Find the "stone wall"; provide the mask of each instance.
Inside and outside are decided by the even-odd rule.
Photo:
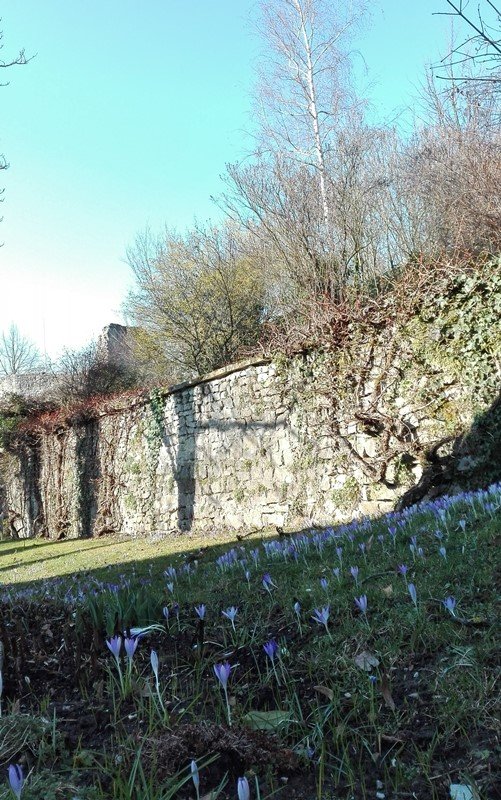
[[[442,318],[424,311],[398,328],[390,325],[370,336],[365,327],[353,331],[349,345],[339,351],[304,354],[291,359],[256,360],[226,368],[199,381],[127,400],[81,421],[46,428],[34,425],[30,433],[16,436],[3,456],[3,517],[13,534],[22,537],[37,535],[77,537],[115,532],[136,535],[174,530],[230,528],[296,527],[314,523],[325,524],[357,514],[374,514],[388,510],[419,481],[433,463],[453,464],[455,478],[474,467],[480,448],[474,440],[467,454],[456,447],[476,416],[484,414],[499,392],[500,336],[499,315],[493,314],[475,359],[467,350],[472,335],[465,321],[471,312],[471,324],[478,330],[477,312],[469,288],[465,295],[472,308],[460,316],[463,331],[455,344]],[[466,302],[456,286],[451,295],[455,304]],[[446,348],[439,338],[446,335]],[[485,291],[480,300],[486,306]]]
[[[26,400],[37,401],[42,401],[49,400],[56,394],[59,387],[59,383],[58,376],[52,373],[46,372],[36,372],[10,375],[0,378],[0,401],[14,395],[22,398]]]
[[[40,372],[21,373],[0,377],[0,402],[14,395],[27,401],[43,402],[56,400],[61,387],[65,382],[64,375],[54,371],[38,371]],[[96,343],[96,355],[101,364],[113,365],[118,367],[131,368],[135,367],[134,344],[134,334],[136,329],[113,323],[104,327],[99,336]]]

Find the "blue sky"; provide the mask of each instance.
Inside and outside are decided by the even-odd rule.
[[[256,0],[29,0],[6,0],[2,3],[3,59],[23,47],[36,56],[27,66],[11,69],[1,77],[11,82],[0,90],[0,148],[10,163],[9,170],[0,174],[0,184],[6,188],[0,239],[0,331],[13,322],[53,358],[65,347],[81,347],[108,322],[121,322],[120,306],[132,279],[124,260],[125,248],[148,223],[155,231],[166,224],[180,229],[219,215],[209,198],[223,189],[220,178],[226,163],[244,157],[247,146],[244,130],[251,126],[251,93],[260,45],[253,34],[252,21],[256,14]],[[445,52],[450,22],[432,13],[446,10],[445,0],[377,0],[370,3],[371,15],[356,42],[369,70],[363,81],[369,85],[374,117],[387,118],[409,106],[427,65]]]

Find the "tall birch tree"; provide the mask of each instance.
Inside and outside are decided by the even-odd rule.
[[[360,107],[350,82],[351,62],[350,45],[353,33],[361,17],[362,5],[341,2],[334,5],[326,0],[263,0],[258,28],[264,43],[260,64],[255,106],[257,144],[252,160],[242,165],[229,165],[227,172],[227,191],[222,204],[231,217],[245,223],[252,233],[262,239],[268,262],[275,255],[281,282],[291,276],[299,288],[308,294],[337,297],[353,264],[353,254],[344,257],[347,224],[339,200],[341,196],[335,165],[345,130],[361,126]]]
[[[328,177],[327,161],[333,138],[341,128],[354,99],[348,88],[349,60],[347,51],[350,35],[360,15],[360,9],[355,13],[351,4],[349,10],[341,4],[332,5],[324,0],[267,0],[261,3],[261,20],[260,29],[266,44],[261,71],[258,95],[258,114],[262,123],[262,134],[264,145],[313,169],[317,178],[324,224],[329,229],[331,216],[328,192]]]

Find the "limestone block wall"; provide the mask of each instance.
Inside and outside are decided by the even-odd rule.
[[[137,534],[176,529],[187,531],[196,526],[201,528],[282,525],[291,517],[290,489],[296,481],[294,462],[297,457],[297,440],[281,381],[277,381],[273,363],[258,363],[230,369],[200,383],[153,394],[151,398],[56,433],[40,434],[37,441],[10,458],[4,514],[19,537],[46,531],[48,535],[73,537],[114,532]],[[31,499],[37,486],[39,498],[35,508]],[[32,467],[35,452],[37,468]]]
[[[501,337],[497,292],[486,293],[487,281],[501,280],[501,269],[478,277],[480,306],[484,315],[493,310],[487,324],[480,328],[470,283],[451,292],[452,311],[432,313],[428,308],[399,328],[388,326],[369,337],[366,328],[353,329],[349,347],[328,353],[303,354],[291,359],[255,360],[227,367],[198,381],[118,402],[79,420],[47,428],[40,425],[14,439],[0,458],[0,510],[4,525],[16,536],[81,537],[115,532],[140,536],[154,532],[299,526],[330,523],[357,515],[371,515],[390,510],[401,496],[419,481],[423,472],[443,460],[448,485],[479,462],[485,482],[501,478],[491,468],[501,460],[496,443],[501,440],[501,404],[499,400]],[[483,439],[465,436],[474,419]],[[478,346],[478,331],[484,337]]]
[[[259,362],[231,368],[199,383],[152,395],[150,399],[137,401],[127,407],[56,432],[42,433],[10,459],[4,513],[16,535],[23,537],[44,533],[50,536],[79,537],[114,532],[138,535],[155,531],[228,528],[258,528],[331,521],[347,512],[346,497],[340,503],[343,487],[353,494],[356,468],[349,472],[337,461],[317,408],[305,416],[304,409],[296,408],[284,379],[273,362]],[[389,507],[395,496],[393,492],[379,501],[380,507]]]
[[[33,373],[27,373],[11,375],[0,378],[0,401],[12,395],[16,395],[28,400],[33,400],[37,401],[50,399],[52,395],[56,392],[59,386],[58,376],[48,372],[35,372]]]

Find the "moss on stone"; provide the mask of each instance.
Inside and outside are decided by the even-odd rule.
[[[344,513],[352,511],[357,506],[361,499],[361,488],[357,480],[353,477],[348,477],[342,487],[331,492],[331,498],[337,509]]]

